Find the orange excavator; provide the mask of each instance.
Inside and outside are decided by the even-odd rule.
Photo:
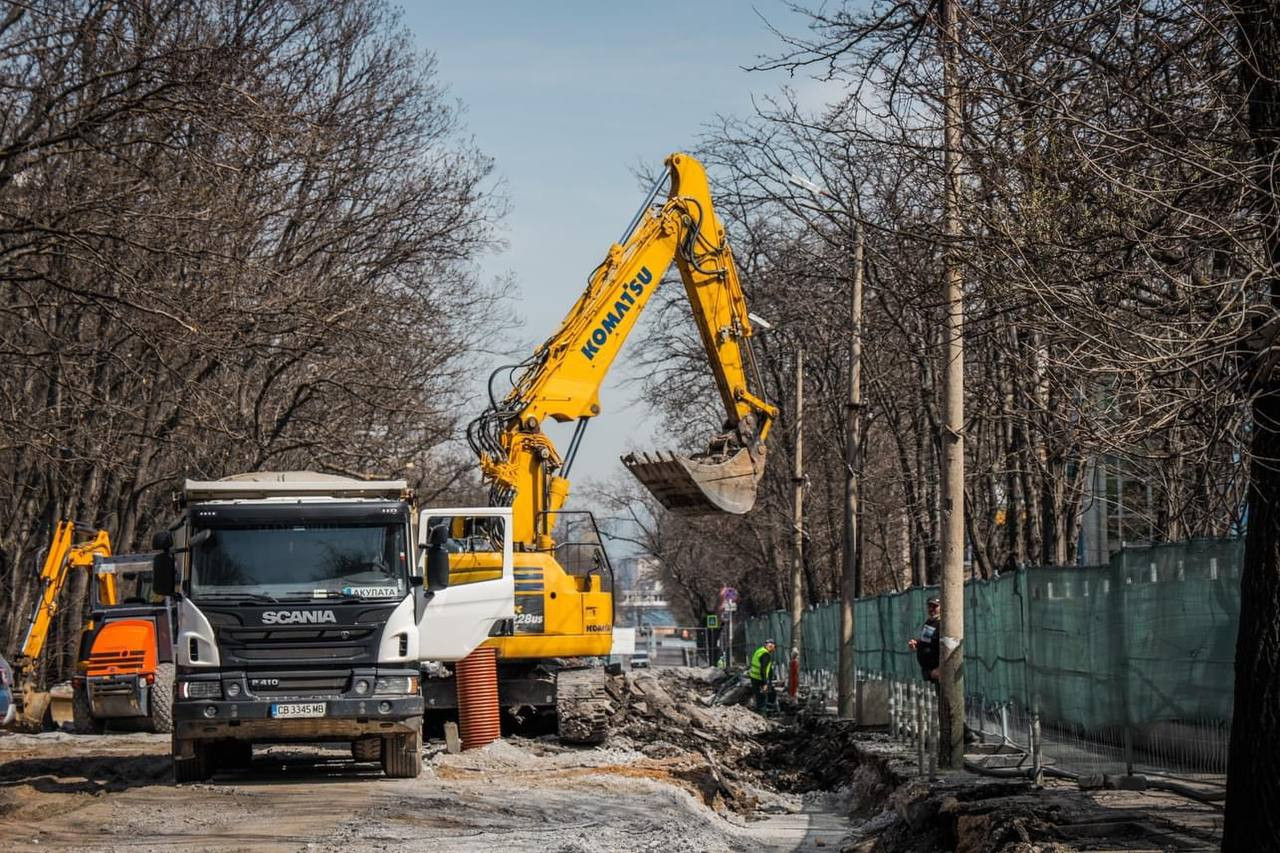
[[[15,658],[17,714],[14,725],[23,729],[54,728],[56,691],[39,690],[39,665],[69,578],[79,569],[91,572],[89,612],[81,634],[76,675],[72,678],[72,724],[77,733],[102,733],[108,720],[117,719],[143,722],[155,732],[172,730],[172,621],[167,599],[151,594],[151,555],[113,555],[109,533],[62,520],[57,524],[40,572],[41,590],[19,653]]]

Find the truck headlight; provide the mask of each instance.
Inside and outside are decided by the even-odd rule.
[[[375,687],[375,692],[379,694],[410,694],[418,692],[418,676],[384,676],[376,678]]]
[[[179,695],[186,699],[222,699],[222,690],[221,683],[216,681],[189,681],[179,683]]]

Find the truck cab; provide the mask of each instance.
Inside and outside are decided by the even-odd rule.
[[[157,537],[157,588],[172,586],[176,616],[173,758],[177,781],[205,779],[218,767],[247,764],[254,744],[309,741],[350,741],[356,759],[378,760],[389,777],[414,777],[420,772],[423,702],[419,688],[421,660],[458,660],[484,641],[495,622],[512,617],[513,608],[509,509],[428,510],[420,520],[405,481],[362,481],[307,472],[249,474],[210,482],[188,481],[181,496],[179,521]],[[484,581],[449,590],[447,572],[429,583],[424,572],[428,549],[416,547],[416,530],[434,517],[483,517],[497,568]]]

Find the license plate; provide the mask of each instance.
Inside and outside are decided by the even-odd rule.
[[[292,718],[323,717],[326,712],[326,703],[295,703],[293,704],[273,704],[270,709],[272,718]]]

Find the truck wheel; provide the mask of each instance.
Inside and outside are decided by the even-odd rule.
[[[422,736],[420,729],[410,734],[388,735],[383,738],[381,761],[384,774],[391,778],[415,778],[420,775],[422,768]]]
[[[197,782],[207,780],[212,775],[213,765],[211,751],[208,743],[200,740],[193,741],[191,745],[194,753],[192,757],[180,757],[180,742],[175,738],[173,742],[173,766],[175,782],[180,783]]]
[[[383,743],[382,738],[376,735],[359,737],[352,741],[352,751],[353,759],[358,762],[376,762],[381,759],[383,752]]]
[[[150,714],[150,728],[153,733],[171,733],[173,729],[173,694],[175,679],[175,668],[173,663],[162,663],[157,665],[153,683],[151,687],[149,708]]]
[[[93,716],[86,685],[82,683],[73,689],[73,697],[72,704],[73,716],[72,727],[74,732],[78,734],[102,734],[105,729],[105,722]]]

